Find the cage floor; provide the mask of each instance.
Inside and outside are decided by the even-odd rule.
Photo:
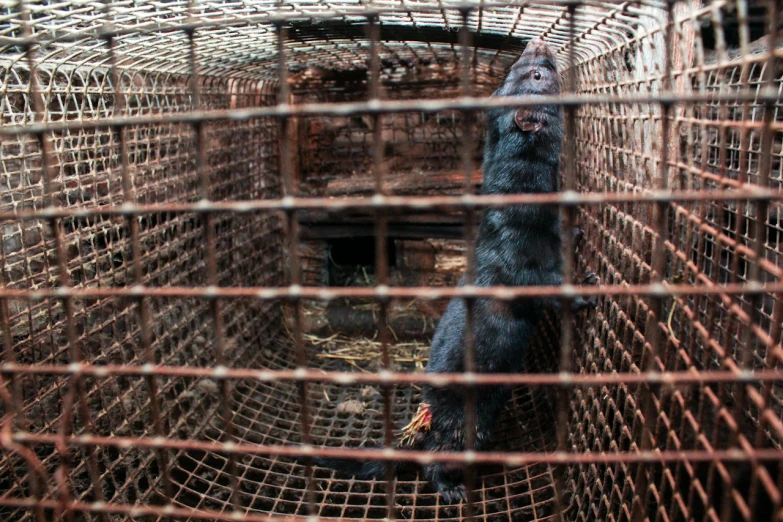
[[[313,441],[316,445],[353,447],[381,445],[383,440],[382,398],[378,390],[369,386],[319,385],[308,385],[307,401],[311,408]],[[553,471],[549,465],[535,464],[511,469],[499,467],[478,469],[475,514],[478,520],[547,520],[555,517]],[[296,383],[260,383],[256,381],[238,382],[232,393],[236,440],[247,443],[296,445],[301,443],[300,420],[300,392]],[[277,515],[307,515],[305,468],[289,459],[244,455],[237,461],[238,504],[249,513],[269,513]],[[214,510],[232,510],[230,464],[225,456],[200,452],[184,452],[177,455],[172,472],[175,502],[183,506]],[[519,388],[514,394],[500,421],[496,435],[497,449],[523,451],[545,451],[554,449],[555,440],[552,397],[545,392]],[[382,481],[363,481],[336,476],[331,470],[315,468],[315,505],[318,516],[351,519],[382,519],[386,517],[386,483]],[[396,501],[400,520],[460,520],[465,506],[443,506],[431,485],[414,472],[397,478]],[[420,391],[412,387],[397,386],[392,391],[394,425],[398,430],[408,422],[418,406]],[[311,366],[322,369],[364,371],[372,368],[378,359],[360,361],[319,357],[325,348],[309,344]],[[274,346],[260,351],[253,367],[291,368],[295,352],[289,341],[278,341]],[[200,414],[205,438],[222,439],[221,418],[217,401],[213,401],[212,406]],[[394,363],[414,371],[413,363]]]

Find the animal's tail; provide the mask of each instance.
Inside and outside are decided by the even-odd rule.
[[[414,466],[411,462],[399,461],[394,462],[376,461],[361,461],[349,459],[334,459],[315,457],[312,462],[321,467],[333,469],[348,476],[353,476],[357,478],[366,480],[370,479],[381,480],[385,478],[391,465],[394,477],[401,472],[410,469]],[[420,447],[426,437],[426,433],[430,431],[432,418],[429,404],[422,402],[410,423],[403,428],[398,446]]]
[[[347,477],[354,477],[361,480],[385,480],[390,467],[394,478],[401,473],[415,469],[416,465],[414,462],[404,461],[375,461],[335,458],[312,457],[311,461],[315,466],[334,470]],[[302,457],[296,459],[303,464],[306,458]]]
[[[394,475],[401,471],[405,463],[397,462],[373,461],[362,461],[347,459],[333,459],[316,457],[312,461],[318,466],[333,469],[347,476],[353,476],[359,479],[368,480],[372,479],[381,480],[385,478],[387,473],[388,467],[392,467]]]

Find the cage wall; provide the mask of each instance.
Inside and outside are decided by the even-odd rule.
[[[276,8],[256,2],[155,4],[27,3],[2,6],[2,253],[3,378],[0,411],[5,426],[0,461],[0,513],[9,520],[92,519],[294,520],[313,513],[327,520],[383,519],[389,515],[386,482],[350,480],[318,467],[308,481],[308,467],[291,456],[307,442],[316,450],[383,445],[389,425],[398,430],[416,412],[421,383],[403,383],[403,371],[420,377],[432,333],[445,304],[436,292],[454,287],[465,266],[465,200],[442,210],[425,198],[481,189],[482,102],[463,100],[473,113],[447,101],[470,93],[483,99],[497,87],[531,36],[542,36],[556,48],[567,86],[562,186],[600,198],[562,206],[585,232],[574,271],[596,270],[602,278],[600,306],[566,326],[553,316],[542,322],[524,378],[500,422],[496,455],[481,466],[472,503],[447,507],[419,476],[400,478],[393,488],[396,517],[418,520],[575,520],[761,520],[780,509],[779,285],[779,194],[756,189],[781,187],[781,48],[769,35],[781,29],[775,2],[549,2],[514,4],[438,4],[369,6],[293,2]],[[398,204],[374,204],[380,174],[385,195],[406,197]],[[380,378],[382,369],[392,369],[392,387]],[[347,238],[361,237],[366,257]],[[384,300],[385,283],[401,296]],[[752,290],[754,280],[769,283],[763,293]]]
[[[778,46],[772,54],[763,32],[760,5],[676,4],[670,9],[675,22],[668,34],[659,32],[630,41],[578,66],[579,86],[584,93],[634,95],[672,90],[684,96],[701,97],[699,102],[680,105],[632,104],[581,107],[577,115],[577,174],[581,190],[643,193],[658,189],[722,192],[753,186],[781,189],[781,73]],[[778,203],[709,199],[697,201],[673,201],[657,209],[651,204],[609,204],[579,209],[580,222],[593,233],[586,257],[600,268],[603,279],[620,284],[645,284],[660,278],[669,284],[718,285],[779,281]],[[778,366],[775,346],[780,324],[779,295],[770,292],[759,295],[694,295],[653,299],[637,296],[605,301],[590,329],[582,330],[584,351],[575,350],[575,366],[588,373],[661,371],[775,370]],[[682,386],[670,385],[604,386],[580,390],[574,395],[569,443],[585,452],[649,449],[708,452],[733,448],[780,449],[778,383],[730,382]],[[620,520],[645,513],[666,520],[758,520],[774,517],[780,503],[778,463],[699,461],[685,459],[672,463],[574,467],[569,473],[579,520]],[[656,215],[664,232],[664,242],[657,240]],[[781,24],[771,11],[773,31]]]
[[[44,135],[4,135],[0,142],[2,211],[38,211],[51,205],[64,210],[93,209],[110,206],[191,203],[206,197],[215,200],[279,198],[279,125],[269,117],[241,122],[221,121],[205,123],[198,129],[188,124],[167,122],[68,129],[66,123],[116,117],[151,117],[202,110],[235,110],[274,103],[274,82],[204,73],[197,78],[170,69],[181,58],[139,60],[116,49],[113,59],[103,39],[86,38],[76,46],[54,44],[35,48],[36,82],[31,82],[30,65],[21,46],[5,46],[2,61],[2,110],[4,127],[37,122],[64,123],[67,128]],[[268,212],[240,216],[227,213],[206,217],[196,212],[169,212],[163,207],[132,216],[98,215],[71,216],[55,221],[43,218],[4,220],[2,242],[3,288],[45,291],[61,285],[73,288],[126,288],[137,284],[157,287],[218,285],[223,286],[276,284],[282,277],[282,217]],[[214,318],[209,301],[201,299],[138,300],[124,295],[96,298],[8,300],[2,301],[4,361],[37,365],[60,365],[83,360],[100,366],[151,364],[209,367],[222,361],[242,365],[249,347],[274,336],[281,329],[279,306],[257,302],[226,302],[221,310],[224,330],[236,344],[221,357],[214,351]],[[168,380],[152,387],[144,379],[115,376],[104,379],[74,379],[66,375],[9,375],[4,382],[15,398],[2,397],[2,416],[16,415],[12,428],[45,438],[64,433],[135,437],[161,432],[190,436],[201,421],[193,417],[216,406],[207,398],[188,408],[187,397],[199,395],[199,381]],[[103,499],[127,504],[160,502],[160,463],[150,451],[112,447],[72,448],[67,457],[48,441],[34,446],[34,455],[48,474],[66,465],[69,495],[75,502]],[[4,498],[22,499],[36,494],[30,469],[14,450],[2,455],[0,482]],[[19,37],[23,33],[17,5],[4,6],[4,37]],[[39,515],[38,511],[5,505],[0,510],[5,520],[25,520]],[[31,6],[35,18],[72,24],[70,16],[52,16],[47,5]],[[214,240],[214,265],[211,269],[205,237],[210,232]],[[100,496],[91,483],[90,472],[99,473]],[[156,417],[179,421],[154,427],[153,410]],[[263,258],[251,267],[241,265],[251,255]],[[130,66],[111,68],[113,60]],[[79,407],[69,410],[77,394]],[[44,487],[56,487],[54,477]]]

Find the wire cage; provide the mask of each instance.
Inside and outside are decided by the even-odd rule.
[[[780,520],[783,490],[781,334],[781,184],[783,180],[783,11],[777,0],[483,1],[167,1],[21,0],[0,2],[0,215],[1,219],[0,516],[3,520],[345,520],[571,520],[585,521]],[[539,36],[556,50],[565,85],[562,193],[489,197],[480,194],[484,109],[491,105],[537,103],[528,99],[488,100],[530,39]],[[424,375],[429,338],[448,298],[558,296],[566,300],[578,295],[600,295],[599,305],[586,316],[551,315],[541,322],[523,374]],[[472,262],[476,218],[484,208],[524,203],[550,205],[585,232],[575,260],[565,259],[565,281],[590,268],[603,280],[599,287],[476,288],[455,283]],[[422,384],[514,384],[492,451],[431,454],[393,447],[394,436],[416,411]],[[312,455],[455,462],[467,465],[468,501],[450,506],[416,473],[387,482],[350,479],[312,465]]]

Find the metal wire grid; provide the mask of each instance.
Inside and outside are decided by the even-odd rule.
[[[679,277],[694,284],[721,284],[776,279],[779,266],[759,260],[776,259],[775,219],[766,219],[768,205],[672,202],[669,208],[668,240],[662,247],[672,255],[668,262],[652,249],[657,230],[649,226],[649,209],[607,205],[601,213],[581,212],[603,238],[597,254],[613,279],[619,281],[648,281],[665,268],[666,280]],[[685,461],[669,466],[594,468],[571,469],[572,490],[584,492],[578,502],[582,519],[633,516],[634,504],[628,501],[630,491],[645,491],[645,504],[652,502],[660,519],[759,519],[772,516],[779,499],[777,467],[752,469],[715,462],[705,466]],[[719,190],[748,183],[779,187],[779,145],[773,151],[769,126],[779,119],[776,108],[750,103],[728,104],[715,101],[676,109],[667,130],[673,138],[661,157],[674,159],[657,181],[679,188]],[[769,320],[778,304],[774,294],[757,298],[692,296],[672,299],[656,317],[677,304],[677,319],[666,326],[667,340],[651,367],[662,371],[689,368],[701,371],[734,367],[769,368],[776,365],[771,345],[762,340],[767,334],[777,335],[779,315]],[[780,447],[774,429],[765,428],[764,415],[779,417],[779,400],[772,384],[752,389],[732,385],[700,389],[660,389],[645,417],[657,419],[648,444],[664,450]],[[582,395],[571,438],[576,447],[598,451],[624,449],[637,444],[640,424],[627,415],[642,408],[643,397],[624,387],[604,387]],[[679,58],[694,52],[700,67],[684,71],[679,80],[689,91],[716,95],[769,85],[780,95],[780,82],[773,61],[766,61],[743,41],[738,67],[724,68],[715,65],[731,61],[724,44],[716,46],[717,61],[704,58],[698,25],[691,35],[680,32],[680,42],[695,42],[693,51],[683,46]],[[628,178],[626,165],[659,168],[638,138],[638,111],[629,118],[611,119],[604,139],[615,142],[616,148],[587,134],[583,142],[592,148],[603,147],[607,154],[595,159],[604,175],[586,176],[585,186],[644,191],[644,180]],[[649,304],[634,298],[624,307],[615,302],[595,335],[603,341],[579,359],[581,365],[601,360],[595,371],[634,371],[634,362],[619,350],[642,353],[648,326],[643,323],[650,309]],[[631,85],[640,89],[653,89],[654,83],[644,80]],[[593,128],[601,129],[601,118],[590,118]],[[615,266],[614,259],[625,259],[625,266]],[[628,245],[640,245],[630,253]],[[626,418],[628,428],[617,420]]]
[[[576,389],[560,396],[556,453],[547,443],[522,451],[471,456],[473,461],[526,465],[524,518],[558,517],[567,486],[579,519],[696,518],[706,511],[753,520],[752,493],[738,492],[729,473],[735,460],[778,458],[779,406],[775,390],[780,318],[777,281],[763,290],[748,283],[769,276],[778,281],[777,241],[753,242],[756,227],[778,228],[764,219],[777,192],[746,189],[780,185],[779,74],[772,73],[778,51],[774,45],[752,55],[746,44],[734,58],[719,44],[712,64],[701,48],[700,22],[710,19],[716,32],[732,3],[715,2],[703,9],[649,2],[616,5],[585,2],[522,6],[408,6],[288,5],[289,11],[260,4],[164,4],[147,20],[148,7],[73,3],[9,6],[5,49],[21,54],[6,63],[2,137],[4,176],[9,188],[3,214],[10,241],[4,241],[4,377],[6,494],[0,500],[13,516],[38,518],[66,508],[65,514],[230,519],[237,509],[249,520],[269,520],[265,514],[312,513],[314,482],[291,475],[279,457],[302,453],[302,447],[281,447],[272,433],[256,443],[245,435],[273,423],[263,416],[241,421],[242,412],[268,412],[282,396],[303,407],[294,420],[280,419],[290,435],[301,422],[301,442],[309,442],[318,425],[316,387],[329,382],[334,394],[348,383],[374,383],[381,386],[381,437],[389,442],[391,423],[410,411],[393,411],[387,384],[425,381],[421,375],[303,372],[308,359],[302,337],[296,336],[296,360],[263,358],[255,347],[280,333],[275,301],[359,295],[390,297],[565,295],[563,289],[471,289],[385,288],[383,210],[450,208],[470,214],[484,204],[563,203],[567,222],[576,208],[592,245],[580,262],[599,269],[608,286],[596,290],[607,297],[591,326],[574,337],[568,316],[562,321],[560,370],[585,370],[577,375],[447,376],[441,382],[510,382]],[[275,151],[293,116],[368,114],[373,124],[369,145],[378,192],[383,192],[382,116],[385,111],[469,110],[487,105],[470,99],[372,103],[380,94],[379,54],[451,53],[463,95],[497,81],[516,54],[513,41],[540,34],[560,47],[571,90],[588,96],[564,96],[571,149],[566,152],[566,182],[598,194],[485,198],[280,199],[295,194],[290,143]],[[296,214],[311,207],[378,211],[378,288],[368,289],[302,289],[281,286],[283,269],[277,247],[287,238],[289,282],[298,284]],[[332,99],[302,106],[273,105],[289,101],[288,63],[304,62],[349,68],[369,63],[369,100],[337,105]],[[330,29],[296,38],[301,19],[335,20],[344,25],[370,21],[370,37],[341,38]],[[345,517],[384,517],[383,486],[356,484],[350,493],[367,496],[367,508],[318,514]],[[488,515],[489,487],[481,501],[458,512],[422,506],[415,518]],[[278,494],[258,493],[258,504],[241,497],[253,466],[265,472]],[[424,42],[380,45],[380,28],[398,24],[414,27]],[[765,467],[754,466],[749,486],[779,506],[779,487]],[[458,41],[432,43],[426,30],[438,25],[459,30]],[[471,51],[469,37],[504,36],[494,52]],[[387,499],[388,505],[427,501],[426,491]],[[671,333],[662,320],[675,296],[680,308]],[[513,484],[506,477],[506,507],[497,511],[513,518]],[[460,148],[465,173],[474,167],[469,147]],[[683,271],[687,285],[656,286]],[[566,480],[555,480],[562,463],[571,462]],[[661,24],[667,7],[681,22]],[[753,375],[730,371],[751,365],[762,370]],[[729,496],[714,495],[716,483],[732,489]],[[210,419],[194,430],[187,419]],[[272,210],[287,214],[285,230]],[[677,63],[688,52],[691,41],[696,57]],[[374,453],[376,458],[423,457]],[[388,365],[387,331],[381,358]],[[658,134],[670,147],[654,147]]]

